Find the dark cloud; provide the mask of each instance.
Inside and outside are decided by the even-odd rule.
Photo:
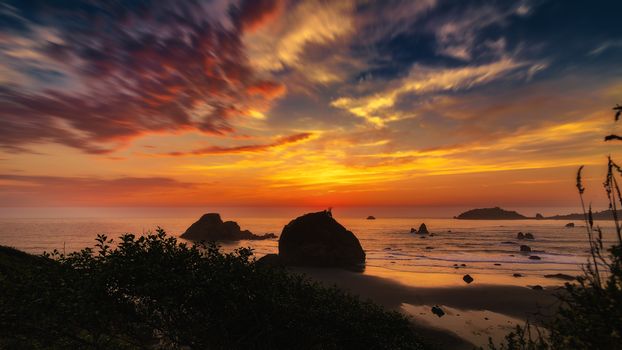
[[[171,152],[165,155],[172,156],[190,156],[207,155],[228,154],[243,153],[260,152],[268,150],[272,148],[305,140],[309,138],[314,134],[310,133],[300,133],[283,137],[280,138],[271,143],[265,144],[257,144],[229,147],[212,146],[198,149],[187,152]]]
[[[239,19],[241,27],[245,31],[252,31],[256,29],[277,16],[282,10],[284,6],[284,1],[280,0],[242,0],[239,10]]]
[[[233,132],[232,118],[243,114],[255,104],[264,105],[284,92],[278,83],[257,79],[246,58],[239,28],[226,23],[222,18],[213,19],[213,2],[145,1],[133,2],[85,1],[18,1],[5,4],[3,14],[19,24],[2,27],[4,39],[0,45],[0,51],[8,53],[6,62],[18,78],[0,89],[0,146],[14,151],[23,149],[34,143],[55,142],[96,154],[110,152],[132,139],[146,133],[197,129],[205,133],[224,134]],[[278,7],[277,2],[261,2],[251,5],[244,2],[239,10],[225,11],[231,23],[241,23],[245,26],[256,26]],[[64,84],[48,84],[50,79],[62,80]],[[33,67],[44,67],[45,71],[33,71]]]

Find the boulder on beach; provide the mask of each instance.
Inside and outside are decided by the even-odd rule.
[[[284,266],[278,254],[268,254],[258,259],[256,263],[261,266],[277,267],[281,267]]]
[[[533,235],[533,234],[530,233],[526,233],[524,236],[525,239],[531,240],[535,239]]]
[[[520,231],[517,235],[517,239],[521,240],[525,239],[525,235],[521,232]]]
[[[564,226],[567,228],[571,228],[575,227],[575,224],[571,222],[572,223],[568,223]]]
[[[467,283],[468,284],[472,283],[475,280],[468,274],[467,274],[463,276],[463,281]]]
[[[194,241],[226,241],[249,240],[257,240],[275,238],[277,237],[273,233],[268,233],[261,236],[254,234],[247,230],[241,230],[239,225],[233,221],[229,221],[223,222],[219,213],[209,213],[203,215],[200,219],[191,225],[180,237],[186,239]]]
[[[365,253],[355,235],[340,224],[326,211],[309,213],[292,220],[284,227],[279,240],[279,256],[283,264],[299,266],[334,267],[339,267],[360,270],[365,262]]]
[[[365,219],[370,220],[375,220],[376,218],[375,217],[370,215],[371,216],[369,216]]]
[[[521,245],[520,247],[520,251],[523,252],[531,252],[531,248],[529,246],[525,245]]]
[[[425,223],[422,223],[417,231],[418,234],[429,234],[429,232]]]
[[[574,276],[569,275],[561,273],[556,273],[558,274],[549,274],[544,276],[545,278],[562,279],[560,280],[571,281],[576,280],[576,277]]]
[[[437,315],[439,318],[445,315],[445,312],[437,305],[438,306],[433,306],[431,310],[433,314]]]

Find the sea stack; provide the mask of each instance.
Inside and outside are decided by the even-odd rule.
[[[203,215],[200,219],[191,225],[181,236],[182,238],[194,241],[225,241],[248,240],[259,240],[263,239],[276,238],[275,234],[269,233],[260,236],[256,235],[247,230],[241,230],[239,225],[233,221],[229,221],[223,222],[219,213],[208,213]]]
[[[425,223],[422,223],[417,231],[418,234],[429,234],[429,232]]]
[[[308,213],[293,220],[284,227],[279,240],[279,258],[284,265],[326,267],[337,267],[357,270],[361,270],[365,262],[365,254],[359,241],[354,234],[336,221],[329,212],[323,211],[322,212]]]

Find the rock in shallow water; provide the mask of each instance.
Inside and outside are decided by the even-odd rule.
[[[463,276],[463,281],[467,283],[468,284],[472,283],[474,280],[469,274]]]
[[[223,222],[219,214],[217,213],[209,213],[203,215],[200,219],[191,225],[181,236],[182,238],[194,241],[225,241],[248,240],[259,240],[263,239],[276,238],[275,234],[269,233],[260,236],[256,235],[247,230],[241,230],[239,225],[233,221],[229,221]]]

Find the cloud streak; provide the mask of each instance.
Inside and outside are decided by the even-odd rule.
[[[212,146],[201,148],[187,152],[172,152],[165,154],[168,156],[194,156],[213,155],[232,154],[253,153],[257,153],[287,145],[304,141],[312,138],[315,134],[306,132],[287,136],[279,138],[272,143],[264,144],[256,144],[230,147]]]

